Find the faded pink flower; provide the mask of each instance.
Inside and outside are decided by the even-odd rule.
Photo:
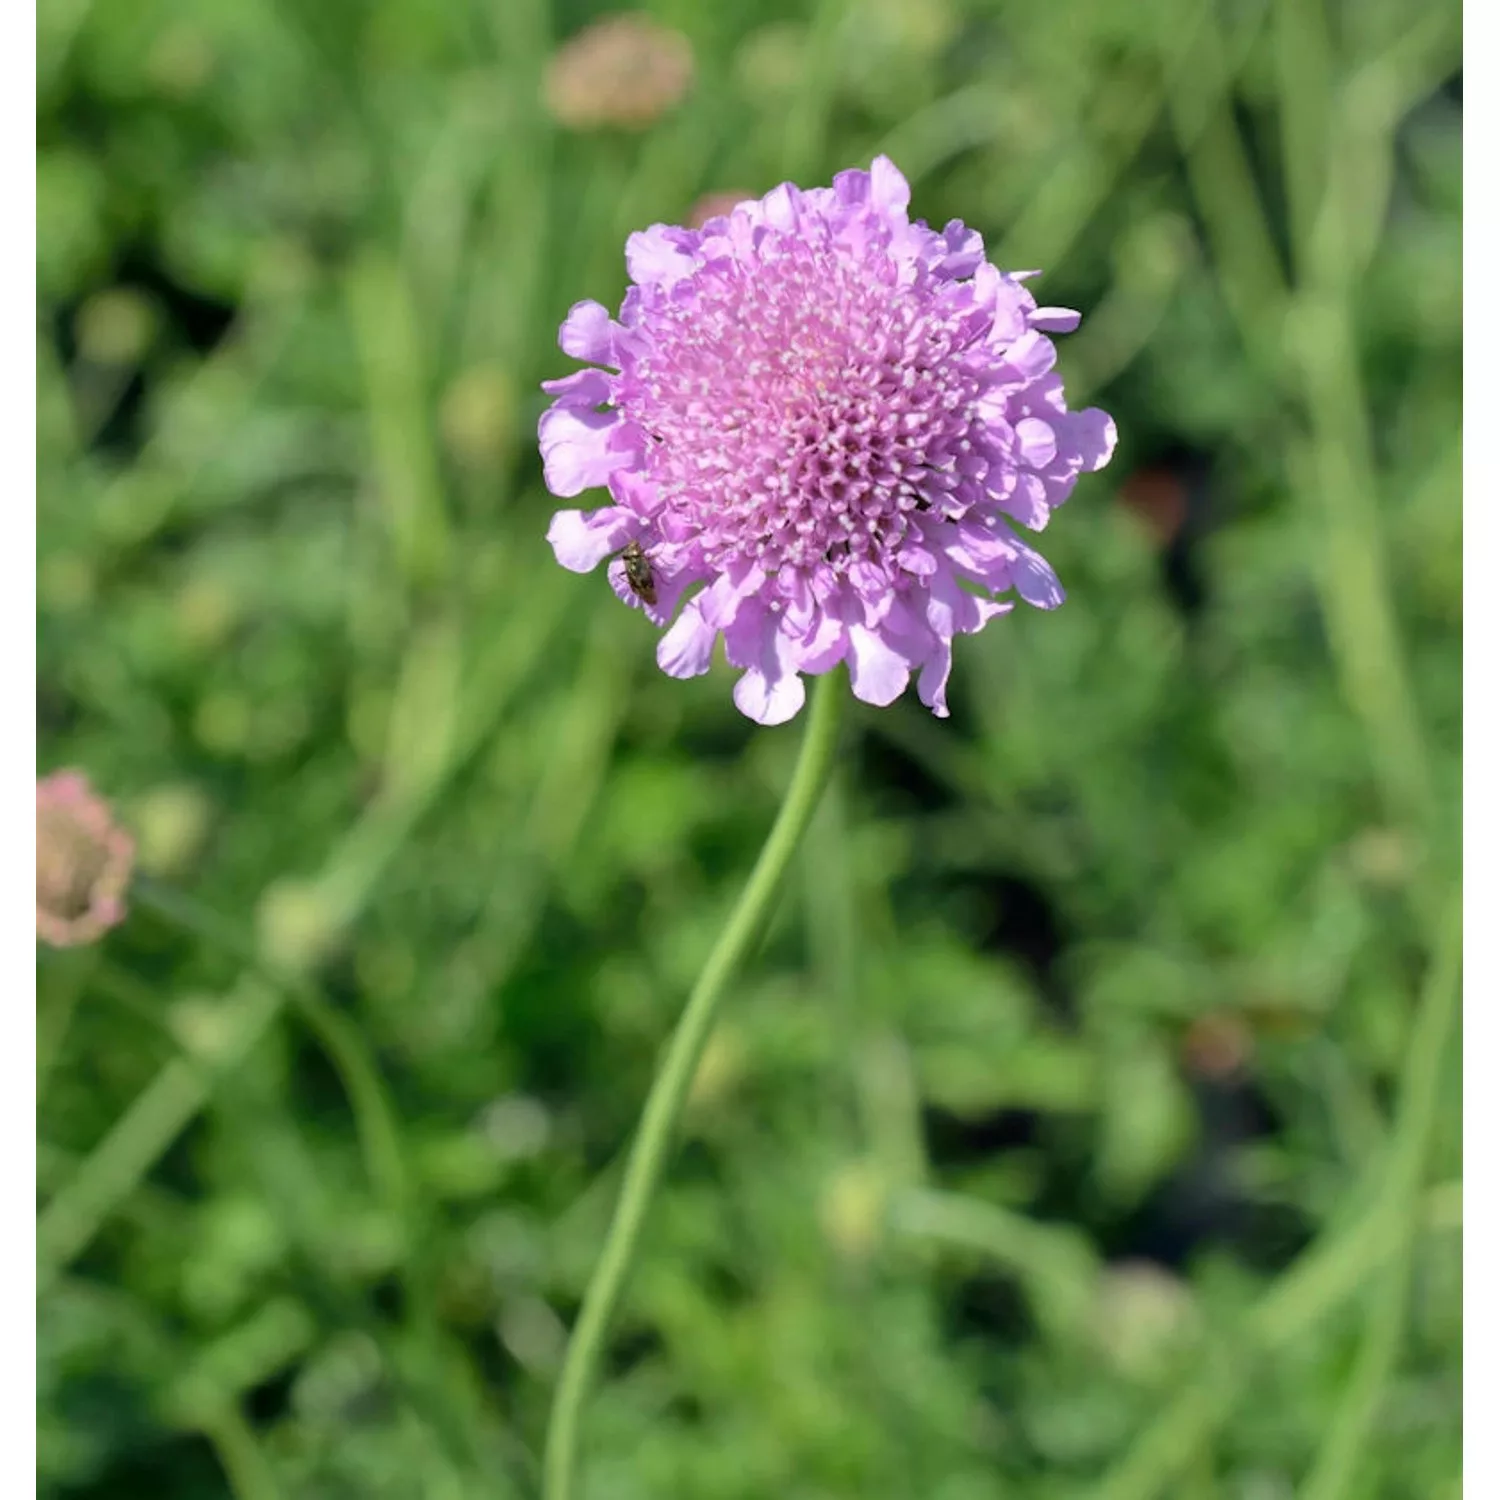
[[[1032,272],[1002,272],[986,261],[981,236],[955,219],[940,232],[908,219],[909,185],[888,158],[877,157],[869,171],[843,171],[830,187],[804,191],[788,183],[695,229],[657,225],[626,241],[630,287],[617,321],[596,301],[575,304],[559,334],[564,352],[593,366],[544,385],[556,399],[538,426],[546,484],[560,498],[607,486],[610,500],[597,510],[556,512],[547,536],[561,565],[583,573],[616,553],[608,575],[616,595],[664,629],[656,659],[669,676],[706,673],[718,639],[741,674],[733,694],[740,711],[765,725],[785,722],[804,702],[803,674],[822,674],[846,660],[855,696],[882,707],[898,698],[915,672],[920,700],[943,717],[953,639],[1014,608],[1006,593],[1048,610],[1065,597],[1052,568],[1013,528],[1041,530],[1083,473],[1104,467],[1116,446],[1115,423],[1101,410],[1068,411],[1050,335],[1075,328],[1078,313],[1039,305],[1022,283]]]
[[[609,126],[638,129],[648,126],[679,102],[691,85],[694,72],[693,52],[686,37],[641,12],[610,15],[578,32],[559,49],[548,66],[544,92],[548,108],[559,123],[580,130]]]
[[[37,935],[40,940],[56,948],[89,944],[122,920],[125,913],[124,897],[132,870],[135,848],[132,838],[116,824],[108,804],[94,793],[83,773],[65,769],[37,780]]]

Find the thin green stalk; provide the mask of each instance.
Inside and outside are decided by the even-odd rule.
[[[1248,354],[1262,372],[1278,377],[1282,360],[1278,315],[1285,305],[1285,282],[1250,159],[1233,113],[1235,71],[1213,7],[1204,7],[1185,66],[1172,71],[1169,57],[1162,60],[1169,77],[1168,113],[1181,153],[1192,195],[1202,217],[1220,287]]]
[[[87,986],[98,961],[98,949],[92,947],[57,955],[55,962],[58,975],[44,1004],[38,1006],[36,1036],[36,1088],[38,1100],[44,1095],[46,1085],[60,1055],[73,1019],[78,1000]]]
[[[410,589],[436,585],[447,576],[453,554],[451,526],[425,388],[425,347],[421,315],[411,291],[407,269],[387,253],[370,248],[357,260],[348,277],[347,296],[364,381],[374,468],[391,549]]]
[[[841,39],[847,11],[841,0],[823,0],[811,8],[803,55],[802,76],[785,115],[781,165],[787,179],[801,181],[812,172],[823,154],[841,55]]]
[[[840,1052],[852,1059],[859,1054],[861,1038],[858,965],[859,945],[854,893],[849,862],[842,779],[835,774],[825,791],[805,844],[800,862],[802,916],[810,973],[834,1023]],[[850,1152],[857,1150],[859,1109],[849,1089],[828,1089],[823,1098],[827,1139],[841,1141]]]
[[[688,1000],[654,1080],[626,1166],[616,1210],[572,1334],[552,1405],[543,1464],[543,1500],[570,1500],[576,1493],[580,1421],[611,1323],[632,1268],[650,1203],[662,1173],[680,1114],[722,997],[768,921],[777,891],[817,805],[833,765],[845,685],[841,673],[829,673],[815,681],[805,736],[785,799],[742,894],[709,957]]]
[[[1071,1226],[1037,1221],[994,1204],[961,1194],[912,1186],[894,1195],[887,1214],[892,1228],[915,1240],[985,1255],[1017,1277],[1040,1323],[1064,1338],[1077,1338],[1090,1326],[1100,1269],[1097,1255],[1086,1235]]]
[[[1204,0],[1186,0],[1163,11],[1162,71],[1165,92],[1144,92],[1128,77],[1120,76],[1120,103],[1109,130],[1099,129],[1085,148],[1070,152],[1061,169],[1050,173],[1018,212],[992,257],[993,263],[1052,265],[1063,260],[1111,193],[1148,138],[1166,93],[1180,79],[1190,80],[1201,89],[1200,103],[1205,116],[1217,98],[1228,93],[1253,37],[1228,50],[1213,73],[1205,73],[1198,33],[1212,21],[1212,6]],[[1191,137],[1203,128],[1201,121],[1187,130]],[[904,125],[898,133],[897,146],[908,130]],[[899,163],[906,158],[890,152]]]
[[[210,1441],[236,1500],[282,1500],[283,1493],[271,1464],[254,1431],[245,1418],[237,1402],[227,1402],[200,1420],[199,1429]]]
[[[1327,168],[1332,62],[1328,22],[1322,0],[1273,0],[1273,50],[1280,89],[1280,128],[1291,241],[1299,247],[1309,239],[1323,194]]]
[[[400,1228],[406,1247],[401,1274],[406,1297],[408,1326],[426,1347],[434,1347],[439,1336],[432,1289],[434,1274],[420,1206],[406,1161],[398,1115],[377,1063],[358,1025],[331,1004],[305,979],[267,963],[236,927],[190,896],[144,880],[137,887],[134,899],[205,943],[218,946],[244,964],[250,972],[277,989],[316,1038],[339,1077],[350,1108],[366,1172],[373,1189]]]
[[[1376,1420],[1383,1395],[1400,1353],[1420,1215],[1418,1204],[1434,1121],[1437,1113],[1446,1041],[1458,1003],[1461,954],[1461,919],[1457,901],[1448,917],[1449,928],[1411,1039],[1404,1078],[1403,1109],[1397,1125],[1388,1171],[1386,1235],[1395,1252],[1377,1285],[1354,1370],[1301,1493],[1304,1500],[1338,1500],[1350,1490]]]
[[[135,902],[172,922],[197,939],[222,949],[283,995],[319,1041],[340,1078],[350,1106],[367,1173],[389,1209],[405,1223],[410,1211],[409,1184],[400,1142],[400,1129],[383,1080],[359,1029],[299,977],[271,967],[237,929],[195,899],[154,882],[139,881],[134,892]]]
[[[235,1069],[268,1029],[283,1005],[280,992],[254,979],[239,986],[230,1031],[207,1063],[175,1057],[160,1071],[84,1161],[75,1176],[57,1192],[40,1215],[36,1227],[37,1291],[42,1296],[68,1264],[87,1246],[102,1223],[137,1188],[155,1162],[209,1099],[216,1080]]]

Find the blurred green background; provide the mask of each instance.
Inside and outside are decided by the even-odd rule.
[[[623,236],[714,193],[817,183],[883,149],[912,177],[915,216],[975,224],[1002,267],[1045,267],[1041,300],[1086,312],[1059,355],[1073,404],[1104,404],[1122,433],[1113,466],[1083,482],[1044,540],[1072,597],[1056,614],[1019,613],[958,644],[947,723],[907,700],[853,714],[841,767],[770,936],[714,1036],[585,1432],[591,1498],[1458,1500],[1461,1167],[1455,998],[1460,700],[1460,8],[1383,0],[826,0],[660,0],[650,10],[692,45],[686,97],[628,128],[550,118],[543,83],[556,46],[603,12],[578,0],[54,1],[38,11],[39,771],[82,766],[136,833],[149,883],[102,945],[39,955],[39,1491],[47,1496],[349,1500],[532,1496],[549,1393],[659,1047],[773,816],[800,729],[758,730],[733,710],[727,669],[684,683],[660,675],[647,622],[552,560],[534,431],[566,307],[624,291]]]

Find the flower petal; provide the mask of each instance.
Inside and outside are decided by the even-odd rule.
[[[591,571],[606,557],[625,546],[639,524],[639,519],[623,508],[609,505],[590,512],[567,510],[556,512],[546,535],[559,563],[570,571],[585,573]]]
[[[1056,362],[1056,348],[1043,334],[1028,330],[1015,339],[1005,351],[1004,364],[1014,370],[1024,382],[1030,382],[1048,373]]]
[[[1023,461],[1034,469],[1042,469],[1052,462],[1058,451],[1058,438],[1052,426],[1039,418],[1028,417],[1016,422],[1015,429],[1019,452]]]
[[[802,678],[794,671],[772,677],[757,668],[751,668],[739,678],[733,690],[734,702],[741,712],[754,721],[768,727],[786,723],[799,712],[805,702],[806,692]]]
[[[1034,474],[1017,474],[1014,489],[997,503],[1004,513],[1034,531],[1042,531],[1048,523],[1052,506],[1049,500],[1048,487],[1045,481]]]
[[[785,722],[797,713],[805,700],[805,688],[797,671],[797,644],[780,629],[780,616],[758,598],[747,598],[724,632],[726,657],[732,665],[747,668],[734,687],[734,700],[742,712],[757,722],[769,725]]]
[[[979,597],[961,588],[955,575],[946,569],[934,579],[927,602],[926,619],[932,633],[939,640],[949,640],[957,634],[976,634],[990,618],[1012,611],[1013,604]]]
[[[783,182],[774,188],[760,200],[760,207],[764,222],[773,228],[785,232],[790,232],[796,228],[799,191],[793,183]]]
[[[1027,333],[1028,315],[1033,304],[1029,293],[1012,277],[1000,272],[988,262],[983,262],[976,270],[973,284],[975,293],[984,307],[993,307],[993,317],[988,337],[992,346],[1004,348],[1013,344]]]
[[[884,707],[895,701],[905,689],[910,677],[911,663],[879,634],[857,623],[848,626],[848,659],[854,696],[875,706]]]
[[[605,484],[615,469],[630,461],[631,454],[616,440],[624,435],[625,422],[617,411],[600,412],[560,403],[550,408],[540,419],[538,431],[546,485],[552,493],[564,499]]]
[[[797,670],[813,675],[819,675],[830,670],[846,657],[848,647],[847,626],[835,616],[820,610],[810,628],[796,640],[793,660]]]
[[[872,162],[869,175],[871,202],[886,218],[894,222],[904,222],[910,202],[911,190],[906,178],[889,158],[879,154]]]
[[[970,229],[959,220],[954,219],[945,226],[941,237],[944,256],[935,268],[938,275],[950,279],[963,279],[973,276],[983,261],[984,249],[983,238],[979,231]]]
[[[931,652],[922,665],[918,680],[918,693],[920,701],[932,710],[936,717],[945,718],[950,715],[946,700],[946,687],[951,669],[952,659],[951,640],[939,638],[934,643]]]
[[[1032,328],[1048,332],[1068,333],[1074,331],[1081,321],[1080,313],[1070,309],[1049,306],[1038,308],[1030,314],[1029,323]]]
[[[557,398],[556,405],[593,408],[602,405],[611,398],[611,379],[604,371],[594,368],[585,368],[562,378],[543,382],[542,389]]]
[[[1069,413],[1058,423],[1060,449],[1071,455],[1077,455],[1082,471],[1094,472],[1104,467],[1113,455],[1117,441],[1117,430],[1113,419],[1100,409],[1089,408],[1081,411]]]
[[[864,623],[872,628],[877,627],[889,610],[895,598],[895,577],[892,569],[882,561],[878,563],[869,559],[862,559],[851,566],[848,573],[849,582],[864,607]]]
[[[564,352],[575,358],[597,364],[614,364],[614,339],[615,325],[607,309],[597,301],[585,300],[573,305],[559,331],[559,344]]]
[[[732,569],[718,576],[700,598],[703,618],[715,628],[728,632],[734,624],[743,603],[752,598],[765,582],[765,573],[757,567],[747,567],[737,571]]]
[[[941,545],[943,554],[960,572],[997,593],[1013,587],[1023,599],[1039,608],[1050,609],[1059,606],[1066,597],[1050,565],[1002,524],[991,528],[967,521],[946,528]]]
[[[1012,581],[1020,597],[1037,608],[1048,609],[1056,608],[1065,601],[1066,595],[1053,569],[1040,555],[1022,543],[1016,542],[1017,554],[1010,567]]]
[[[656,656],[658,666],[668,675],[675,678],[686,678],[705,674],[709,669],[718,631],[705,623],[698,607],[700,595],[690,600],[676,620],[658,642]]]
[[[628,274],[637,285],[669,287],[690,274],[695,266],[694,250],[699,237],[691,231],[657,223],[643,231],[634,232],[627,238],[625,254]]]

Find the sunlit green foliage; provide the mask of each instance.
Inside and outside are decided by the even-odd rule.
[[[1072,597],[1056,614],[1019,613],[958,644],[947,723],[910,702],[853,715],[847,754],[771,934],[713,1038],[586,1433],[588,1494],[602,1500],[1457,1499],[1460,1161],[1453,924],[1460,730],[1459,8],[1370,0],[822,0],[655,1],[697,51],[692,93],[647,131],[567,134],[548,123],[540,83],[554,45],[599,11],[582,0],[71,1],[39,7],[39,765],[81,765],[136,831],[151,884],[100,948],[39,955],[39,1488],[46,1496],[348,1500],[531,1496],[550,1388],[658,1049],[775,812],[799,729],[757,730],[733,710],[726,673],[674,683],[654,669],[652,632],[603,583],[555,567],[533,434],[567,305],[623,291],[622,237],[715,191],[817,182],[884,149],[914,181],[914,214],[977,225],[1000,265],[1045,268],[1042,300],[1086,310],[1060,354],[1071,396],[1116,414],[1121,451],[1054,520],[1046,547]]]

